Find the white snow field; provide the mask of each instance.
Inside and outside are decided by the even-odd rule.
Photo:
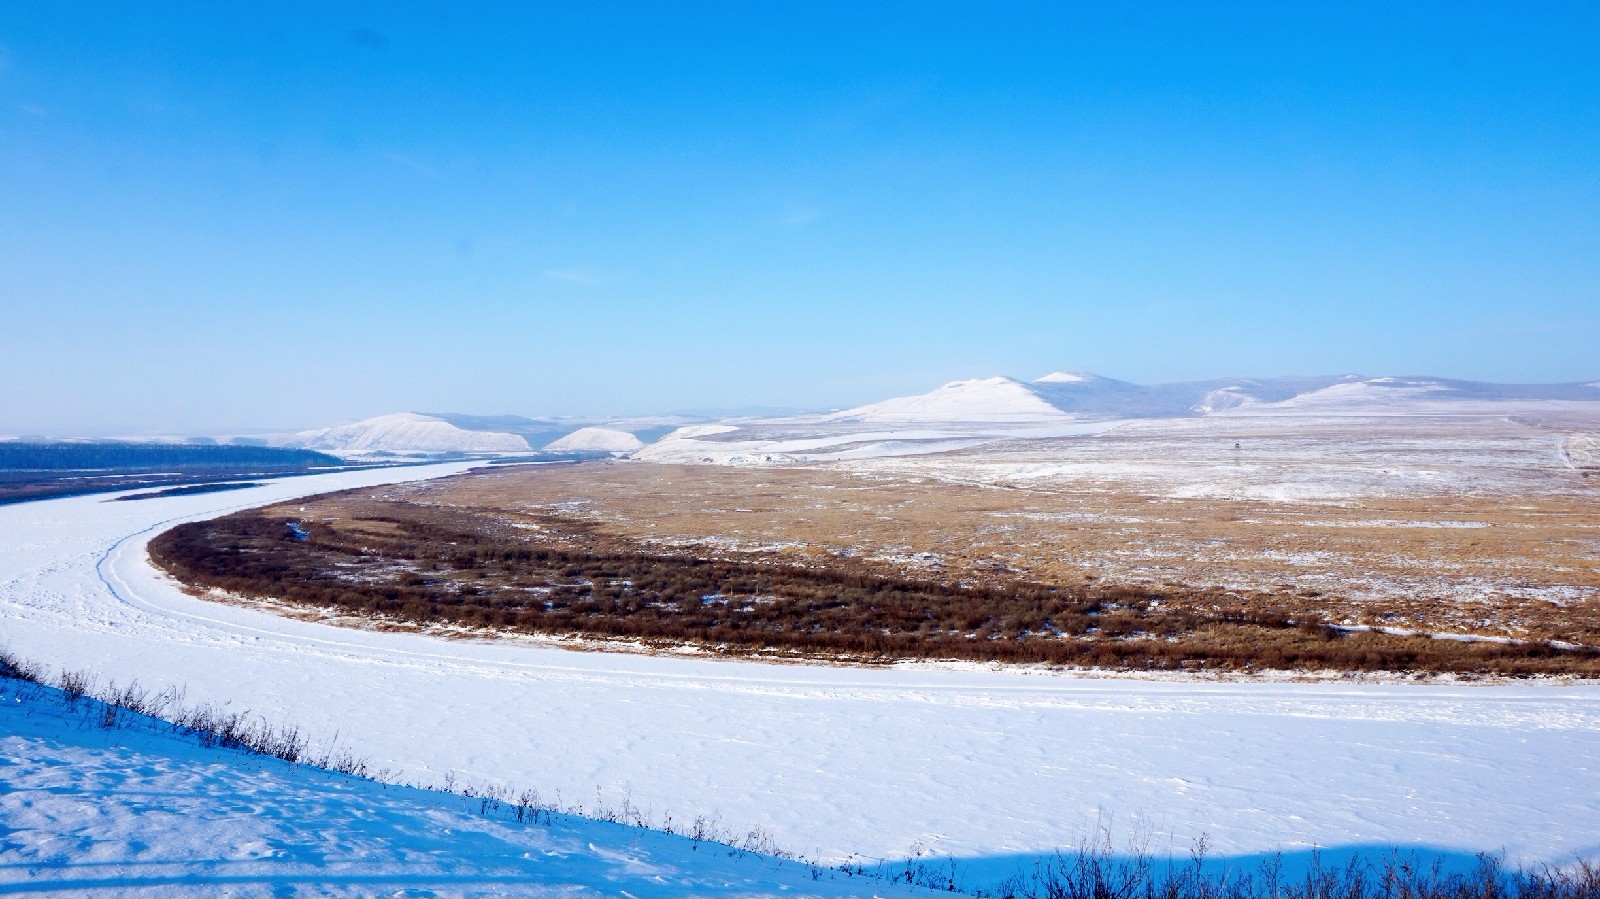
[[[205,748],[147,717],[127,715],[118,730],[95,726],[99,705],[86,700],[69,709],[59,692],[0,681],[0,823],[0,893],[39,893],[51,895],[409,896],[644,895],[822,895],[916,894],[910,887],[622,824],[558,815],[518,822],[506,805],[486,810],[480,800],[351,777],[229,749]]]
[[[448,640],[420,634],[339,628],[192,598],[149,566],[148,538],[173,523],[309,493],[450,474],[468,466],[455,464],[302,477],[233,492],[121,502],[90,496],[0,507],[0,641],[21,657],[151,686],[186,685],[189,702],[224,702],[300,728],[315,741],[331,737],[413,784],[468,783],[538,789],[567,803],[628,798],[652,817],[714,815],[736,833],[763,827],[780,847],[825,861],[898,859],[919,853],[960,858],[963,887],[991,886],[1041,854],[1075,845],[1105,821],[1119,840],[1138,830],[1181,857],[1203,832],[1217,857],[1327,847],[1421,846],[1445,852],[1505,849],[1509,862],[1561,862],[1600,851],[1600,687],[1592,684],[1439,685],[1325,682],[1220,682],[1094,678],[1039,671],[931,665],[876,669],[771,664],[689,657],[570,651],[531,641]]]

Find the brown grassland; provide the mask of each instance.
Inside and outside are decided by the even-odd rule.
[[[1512,675],[1600,675],[1593,500],[1584,495],[1388,499],[1319,509],[1232,500],[1163,498],[1134,491],[1012,490],[912,477],[870,477],[823,465],[758,468],[594,463],[495,469],[438,481],[333,494],[178,527],[150,544],[156,563],[197,587],[277,600],[321,613],[408,625],[447,624],[494,630],[636,641],[652,647],[692,646],[732,654],[876,663],[904,659],[949,659],[1093,666],[1129,670],[1340,670]],[[1346,629],[1350,624],[1505,638],[1512,642],[1475,642]],[[1460,526],[1396,527],[1443,520]]]

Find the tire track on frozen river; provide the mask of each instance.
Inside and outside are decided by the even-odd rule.
[[[1081,678],[1019,671],[843,668],[563,650],[514,640],[480,642],[338,628],[190,597],[148,564],[145,546],[154,534],[177,523],[307,494],[454,473],[459,465],[307,477],[234,493],[112,503],[74,498],[0,509],[0,619],[4,641],[23,656],[153,685],[188,684],[191,700],[231,702],[325,736],[338,731],[353,750],[412,778],[460,777],[588,797],[598,785],[658,811],[719,812],[735,826],[767,826],[780,844],[837,858],[855,852],[892,858],[920,840],[932,851],[978,856],[1041,852],[1072,843],[1106,810],[1124,822],[1172,830],[1180,840],[1207,830],[1217,851],[1242,853],[1305,844],[1416,842],[1467,849],[1504,847],[1529,859],[1552,859],[1594,849],[1600,822],[1600,690],[1593,686],[1439,686],[1321,683],[1197,683]]]

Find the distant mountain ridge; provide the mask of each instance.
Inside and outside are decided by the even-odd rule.
[[[1090,418],[1187,417],[1269,406],[1306,408],[1367,405],[1377,408],[1417,402],[1479,401],[1600,401],[1600,389],[1593,383],[1533,384],[1500,384],[1431,377],[1296,376],[1264,378],[1226,378],[1144,385],[1078,372],[1055,372],[1028,382],[1004,376],[953,381],[927,393],[877,402],[826,415],[826,421],[887,422],[925,421],[1046,420],[1063,417]]]
[[[1549,384],[1501,384],[1434,377],[1298,376],[1260,378],[1238,377],[1143,385],[1084,372],[1056,371],[1030,381],[1001,376],[953,381],[921,394],[891,398],[835,412],[732,418],[710,428],[705,420],[683,416],[624,419],[530,418],[519,416],[402,412],[345,424],[264,438],[253,442],[364,457],[548,452],[633,454],[641,459],[791,456],[818,457],[808,448],[850,444],[852,453],[877,453],[892,445],[920,451],[1005,436],[1081,433],[1131,419],[1256,415],[1374,415],[1480,413],[1510,414],[1576,402],[1600,406],[1600,382]]]
[[[1031,381],[1002,376],[954,381],[922,394],[892,398],[830,413],[729,421],[680,429],[632,454],[636,460],[707,464],[758,465],[841,460],[946,452],[993,441],[1086,436],[1117,428],[1137,419],[1273,417],[1334,418],[1434,415],[1600,417],[1600,382],[1552,384],[1497,384],[1431,377],[1367,377],[1359,375],[1253,378],[1242,377],[1143,385],[1081,372],[1057,371]]]
[[[509,433],[463,429],[439,417],[404,412],[380,416],[353,423],[305,431],[266,439],[269,444],[348,454],[470,453],[524,453],[533,449],[523,437]]]
[[[540,450],[569,453],[624,452],[637,449],[688,421],[683,416],[613,420],[579,419],[537,419],[511,415],[491,416],[461,414],[400,412],[333,426],[261,438],[259,442],[274,446],[310,449],[350,456],[434,456],[448,454],[523,454]]]

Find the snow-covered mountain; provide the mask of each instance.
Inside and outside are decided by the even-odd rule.
[[[554,452],[614,452],[625,453],[640,449],[646,445],[632,433],[616,429],[600,427],[584,427],[546,445],[544,449]]]
[[[457,452],[480,453],[527,452],[532,448],[522,436],[503,432],[467,430],[438,417],[407,412],[379,416],[352,423],[269,438],[272,445],[296,447],[345,454],[432,454]]]

